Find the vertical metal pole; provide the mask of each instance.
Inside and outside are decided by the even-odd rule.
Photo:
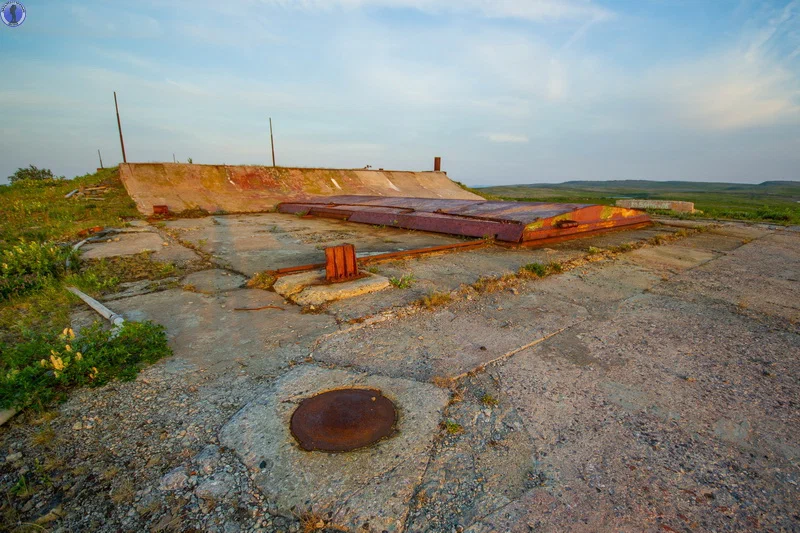
[[[172,155],[173,155],[173,162],[176,163],[176,160],[174,152]]]
[[[119,134],[123,159],[123,163],[127,163],[126,155],[125,151],[123,135],[121,128],[121,125],[119,113],[116,93],[114,90],[114,97],[116,113],[116,118],[117,118]]]
[[[99,149],[98,148],[98,153],[100,165],[101,170],[102,169],[104,168],[101,154]]]
[[[269,119],[270,129],[271,151],[272,149],[272,166],[275,167],[275,159],[274,142],[272,124],[271,116]]]

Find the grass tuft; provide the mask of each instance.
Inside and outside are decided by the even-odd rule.
[[[456,422],[451,419],[447,419],[444,423],[444,427],[447,433],[451,435],[455,435],[463,432],[463,426]]]
[[[419,300],[419,304],[429,309],[448,304],[452,301],[452,297],[450,293],[433,291]]]
[[[389,277],[389,283],[393,286],[399,289],[403,289],[410,288],[416,280],[413,274],[405,274],[399,278],[395,277]]]
[[[251,288],[255,288],[265,290],[271,289],[277,279],[274,275],[269,274],[269,273],[265,271],[255,274],[247,283],[247,287]]]
[[[499,405],[499,401],[491,395],[487,393],[480,398],[480,401],[485,405],[491,407],[495,407]]]

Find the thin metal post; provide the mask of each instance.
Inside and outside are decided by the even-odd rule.
[[[174,152],[172,155],[173,155],[173,162],[176,163],[176,160]]]
[[[272,149],[272,166],[275,167],[275,160],[274,141],[273,134],[272,121],[270,116],[269,120],[270,128],[270,129],[271,151]]]
[[[101,153],[99,149],[98,148],[98,153],[100,165],[101,170],[102,169],[104,168]]]
[[[114,99],[115,103],[116,115],[118,126],[119,134],[120,138],[121,148],[123,159],[123,163],[127,163],[126,155],[125,151],[123,135],[121,128],[121,124],[118,107],[117,96],[114,90]]]

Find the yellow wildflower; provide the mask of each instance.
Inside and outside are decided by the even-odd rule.
[[[81,361],[83,358],[81,352],[76,352],[76,356],[75,357],[76,361]]]
[[[45,359],[41,359],[40,363],[41,367],[46,367],[46,363],[47,364]]]
[[[98,376],[99,372],[97,368],[96,367],[92,367],[92,372],[90,372],[89,377],[92,379],[94,379]]]
[[[71,346],[68,343],[66,346],[65,344],[65,349],[67,352],[71,352],[72,350]]]
[[[59,371],[63,370],[65,367],[63,361],[60,357],[53,355],[51,355],[50,360],[54,369],[54,370]]]

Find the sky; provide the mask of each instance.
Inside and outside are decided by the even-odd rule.
[[[271,164],[268,118],[273,117],[277,165],[294,166],[428,170],[437,155],[451,178],[473,185],[624,179],[760,182],[768,180],[800,180],[800,1],[706,0],[291,0],[51,1],[23,0],[28,18],[17,28],[0,27],[0,180],[31,163],[69,177],[95,171],[98,148],[107,167],[122,161],[112,93],[117,91],[128,160],[136,162],[177,160],[211,164]]]

